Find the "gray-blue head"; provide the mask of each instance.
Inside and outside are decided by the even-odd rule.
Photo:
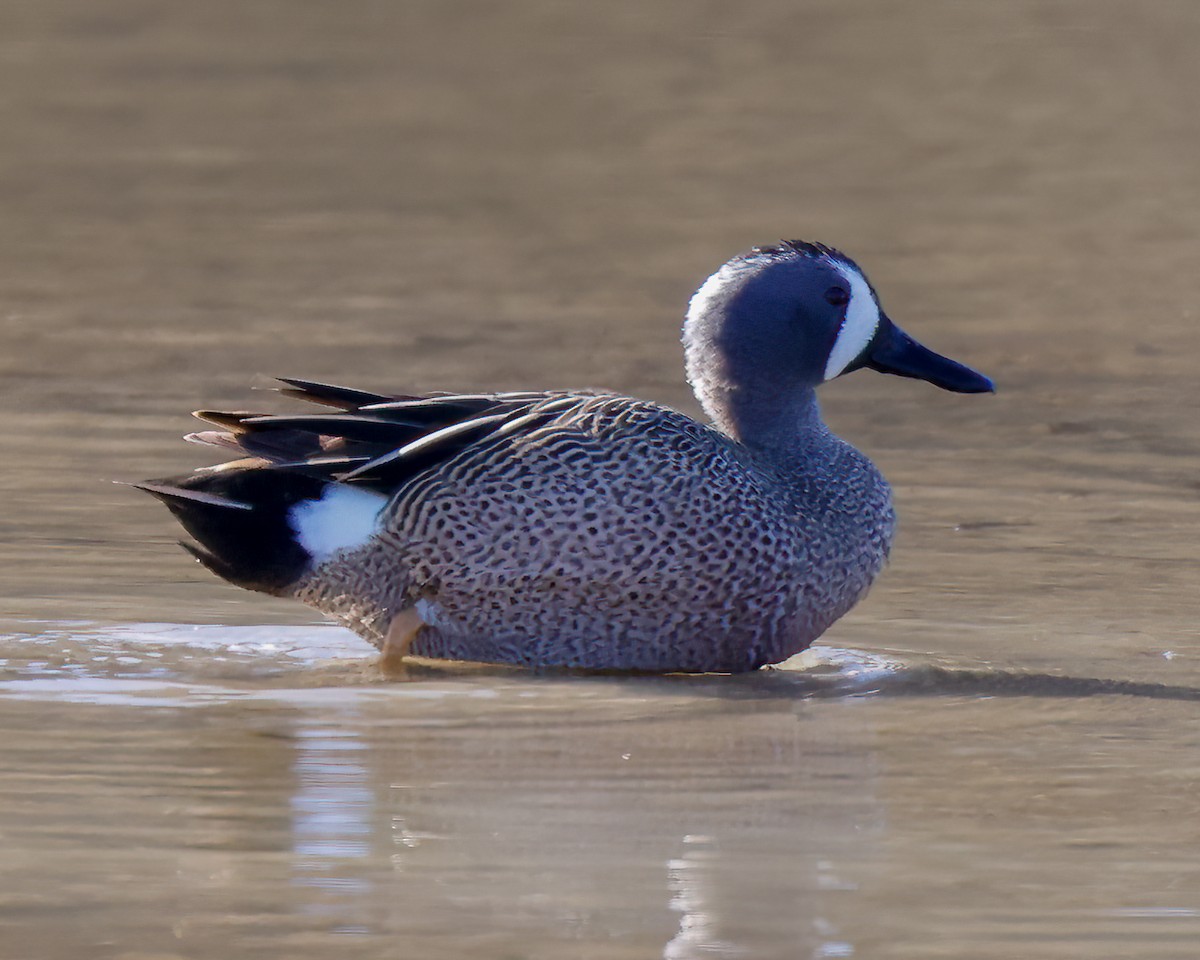
[[[925,348],[904,333],[883,313],[873,288],[854,261],[829,246],[801,241],[783,241],[778,246],[758,247],[727,262],[700,287],[691,300],[683,330],[688,379],[707,413],[722,430],[744,442],[770,445],[786,442],[816,410],[811,393],[817,385],[863,367],[928,381],[944,389],[962,393],[993,392],[993,383],[980,373]]]

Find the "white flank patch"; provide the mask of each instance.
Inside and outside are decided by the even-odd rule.
[[[848,284],[850,291],[850,298],[843,323],[828,359],[824,375],[826,381],[833,379],[842,373],[851,362],[859,356],[873,338],[880,321],[880,312],[874,296],[864,277],[854,268],[832,259],[832,263]]]
[[[319,564],[338,552],[363,546],[377,530],[379,514],[388,501],[387,497],[381,494],[339,484],[329,484],[320,499],[302,501],[291,508],[287,517],[299,543]]]

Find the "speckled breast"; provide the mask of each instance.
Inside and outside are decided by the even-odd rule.
[[[587,397],[533,433],[494,439],[419,477],[399,493],[385,512],[384,531],[366,547],[328,562],[300,585],[296,596],[339,618],[378,645],[393,613],[414,603],[425,624],[411,651],[419,656],[536,665],[632,670],[740,671],[779,661],[803,649],[860,598],[885,562],[893,524],[888,485],[864,456],[824,431],[787,459],[756,454],[678,413],[627,398]]]

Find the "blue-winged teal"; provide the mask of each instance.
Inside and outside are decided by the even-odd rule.
[[[197,416],[221,427],[188,438],[238,451],[242,459],[139,486],[163,500],[198,543],[189,548],[201,563],[233,584],[310,603],[390,654],[534,665],[646,671],[745,671],[782,660],[804,649],[863,596],[887,559],[894,523],[889,486],[867,458],[830,432],[820,418],[814,387],[860,367],[921,379],[962,394],[994,390],[989,379],[916,343],[885,316],[865,275],[851,259],[824,245],[793,241],[752,250],[727,262],[692,296],[683,330],[688,378],[713,426],[645,401],[614,395],[562,392],[390,396],[286,379],[284,393],[337,409],[331,413],[271,416],[201,412]]]

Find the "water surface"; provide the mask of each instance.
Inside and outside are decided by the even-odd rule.
[[[1200,15],[1190,4],[711,3],[307,5],[215,1],[195,8],[53,0],[13,8],[0,42],[0,245],[0,597],[0,957],[324,957],[1194,957],[1200,934],[1200,624],[1196,296]],[[997,397],[959,397],[863,372],[823,392],[830,423],[876,460],[894,484],[901,523],[892,565],[870,596],[804,660],[747,678],[607,679],[444,667],[386,678],[362,643],[291,604],[234,591],[191,564],[162,508],[109,481],[171,474],[208,461],[177,440],[193,407],[269,407],[272,373],[396,390],[608,386],[696,412],[682,379],[677,327],[689,292],[733,251],[784,235],[841,245],[866,266],[890,314],[924,341],[993,375]]]

